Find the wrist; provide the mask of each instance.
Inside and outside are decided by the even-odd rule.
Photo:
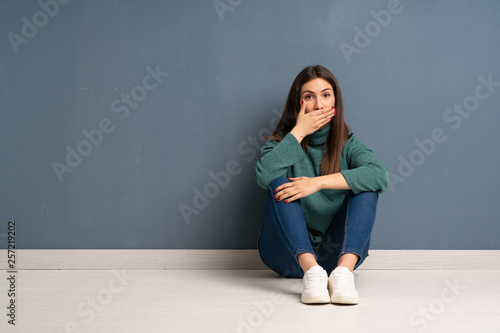
[[[316,177],[317,183],[318,192],[320,190],[322,190],[326,188],[325,185],[326,187],[325,180],[325,176],[318,176]]]
[[[290,132],[297,140],[299,143],[304,139],[306,135],[305,135],[296,127],[294,127]]]
[[[338,172],[339,173],[330,174],[317,177],[320,188],[321,189],[331,189],[338,190],[351,189],[349,185],[344,177],[342,173]]]

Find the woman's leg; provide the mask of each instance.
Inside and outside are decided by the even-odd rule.
[[[352,271],[362,263],[368,254],[370,239],[375,217],[378,194],[375,192],[363,192],[356,195],[351,191],[349,191],[340,212],[336,218],[330,229],[327,233],[318,253],[318,258],[320,263],[330,274],[328,286],[332,303],[345,304],[349,304],[354,305],[359,303],[359,296],[355,288],[354,277]]]
[[[266,192],[265,211],[261,230],[258,245],[260,255],[264,263],[270,268],[279,274],[288,277],[303,277],[304,273],[302,267],[313,265],[310,263],[316,263],[315,253],[309,240],[308,233],[301,206],[299,200],[288,203],[278,202],[274,197],[274,190],[279,186],[285,183],[289,182],[288,178],[281,177],[273,180]]]
[[[331,272],[338,266],[348,267],[351,271],[357,268],[364,260],[368,255],[371,233],[373,228],[376,212],[376,208],[378,200],[378,194],[375,192],[363,192],[356,195],[350,190],[347,195],[341,210],[332,225],[328,231],[318,252],[318,262],[327,272]]]

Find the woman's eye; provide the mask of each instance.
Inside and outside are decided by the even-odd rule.
[[[328,94],[325,94],[324,97],[326,98],[328,98],[332,95]]]
[[[313,97],[310,95],[308,95],[304,98],[307,100],[311,99]]]

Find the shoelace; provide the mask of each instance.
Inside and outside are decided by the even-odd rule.
[[[325,285],[327,284],[324,272],[320,271],[321,272],[307,272],[306,283],[306,287],[308,288],[320,286],[319,287],[327,286]]]
[[[350,274],[346,272],[334,272],[335,276],[335,280],[334,288],[339,288],[352,287],[354,281]]]

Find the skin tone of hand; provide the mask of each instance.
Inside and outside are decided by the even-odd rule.
[[[336,110],[335,110],[333,105],[325,107],[314,109],[310,111],[306,111],[306,106],[311,103],[306,102],[303,100],[300,102],[302,103],[301,108],[297,117],[296,125],[295,126],[290,133],[295,136],[299,143],[307,136],[326,126],[333,118],[336,114]]]
[[[301,108],[297,117],[296,126],[289,132],[297,139],[299,143],[307,136],[325,127],[333,118],[337,114],[334,108],[335,98],[332,87],[327,81],[321,78],[317,78],[310,81],[303,85],[301,91]],[[351,189],[340,172],[334,174],[315,177],[303,177],[289,178],[291,182],[279,186],[275,191],[275,197],[277,201],[285,200],[286,203],[308,196],[322,189]]]
[[[342,174],[338,173],[315,177],[297,177],[295,178],[289,177],[290,183],[286,183],[280,186],[275,189],[275,199],[279,201],[286,200],[283,202],[288,203],[310,195],[322,189],[351,189]]]

